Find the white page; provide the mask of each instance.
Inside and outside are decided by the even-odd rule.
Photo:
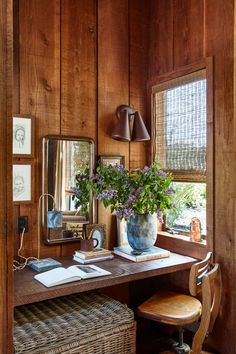
[[[62,267],[58,267],[58,268],[53,269],[37,275],[34,278],[42,283],[47,287],[59,284],[62,284],[73,281],[78,280],[81,278],[78,273],[72,272]]]
[[[95,277],[112,274],[109,272],[101,268],[94,265],[90,265],[90,264],[88,265],[74,265],[69,267],[68,270],[75,275],[77,275],[84,279],[89,278]]]

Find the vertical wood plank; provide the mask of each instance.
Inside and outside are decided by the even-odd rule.
[[[19,0],[14,0],[13,3],[13,75],[14,79],[13,92],[13,98],[12,107],[13,113],[19,113],[20,102],[19,91],[19,72],[20,68],[19,57]]]
[[[139,111],[147,126],[149,126],[149,133],[150,131],[150,117],[147,116],[147,107],[146,92],[148,60],[148,43],[147,39],[148,33],[148,5],[142,0],[130,0],[129,14],[130,22],[129,30],[130,44],[129,48],[130,56],[130,104],[135,110]],[[144,167],[147,162],[146,151],[149,144],[148,142],[130,142],[130,168]]]
[[[13,241],[12,228],[12,156],[11,152],[12,148],[12,117],[13,63],[13,5],[11,1],[4,1],[0,2],[0,92],[0,159],[1,163],[0,178],[0,270],[1,274],[0,281],[0,318],[1,322],[0,329],[0,350],[3,354],[12,352],[12,344],[11,335],[13,327],[13,274],[12,270],[13,258],[13,249],[12,245]]]
[[[21,0],[19,3],[19,12],[20,18],[19,22],[20,42],[20,112],[30,114],[35,117],[35,180],[31,182],[34,183],[35,189],[34,197],[35,203],[29,206],[23,205],[20,208],[21,215],[28,215],[30,218],[29,223],[33,226],[25,238],[25,247],[34,250],[31,255],[37,255],[37,215],[38,199],[42,192],[42,175],[41,170],[42,166],[41,139],[44,135],[51,134],[60,134],[60,0],[53,0],[49,2],[45,0],[40,1],[34,0]],[[51,247],[45,246],[41,242],[41,257],[49,253],[52,257],[60,254],[60,246]]]
[[[129,167],[129,147],[127,142],[120,142],[112,139],[111,134],[116,122],[115,112],[117,107],[122,104],[129,104],[129,63],[128,59],[129,55],[128,40],[128,0],[115,1],[109,0],[100,0],[98,3],[98,100],[99,104],[98,109],[98,154],[102,155],[106,154],[113,155],[125,155],[126,167]],[[98,222],[107,224],[107,232],[109,240],[108,247],[114,247],[116,230],[115,217],[112,218],[109,211],[100,206],[98,213]]]
[[[174,23],[173,27],[174,45],[174,67],[179,67],[191,63],[200,59],[203,55],[204,49],[203,45],[204,31],[204,0],[174,0]]]
[[[149,44],[149,71],[148,78],[158,75],[171,71],[173,68],[173,0],[167,0],[163,1],[151,0],[150,17],[150,28],[148,46]]]
[[[61,3],[61,94],[61,135],[87,137],[93,138],[95,145],[96,152],[97,132],[97,32],[96,23],[97,19],[96,12],[96,0],[90,0],[86,1],[82,0],[62,0]],[[79,248],[78,243],[70,243],[62,246],[62,255],[72,255],[74,250]]]
[[[96,0],[61,0],[62,9],[61,16],[62,29],[61,34],[61,93],[61,105],[62,115],[61,134],[66,135],[81,136],[90,137],[96,140],[97,97],[97,45],[96,40],[97,36],[96,21]]]

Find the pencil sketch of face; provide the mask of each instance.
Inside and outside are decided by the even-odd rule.
[[[19,175],[14,177],[14,186],[13,193],[15,197],[19,196],[20,195],[24,192],[25,188],[25,182],[23,177]]]
[[[25,127],[23,126],[16,126],[15,129],[14,139],[18,146],[20,148],[24,146],[25,138]]]

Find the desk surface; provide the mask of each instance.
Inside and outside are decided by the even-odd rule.
[[[137,263],[117,256],[112,260],[96,262],[96,265],[111,272],[112,275],[84,280],[79,281],[49,288],[44,287],[32,277],[38,273],[29,268],[25,268],[24,270],[18,270],[14,272],[14,305],[17,306],[36,302],[48,299],[87,291],[111,286],[132,281],[174,272],[186,269],[189,269],[196,259],[189,257],[173,253],[171,253],[170,257],[162,259],[148,261]],[[72,260],[72,257],[63,257],[58,259],[63,265],[65,267],[78,263]]]

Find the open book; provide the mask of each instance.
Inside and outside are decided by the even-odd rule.
[[[110,272],[103,269],[94,265],[74,265],[67,268],[59,267],[40,274],[35,275],[34,278],[41,283],[47,287],[54,286],[79,280],[108,275],[112,274]]]

